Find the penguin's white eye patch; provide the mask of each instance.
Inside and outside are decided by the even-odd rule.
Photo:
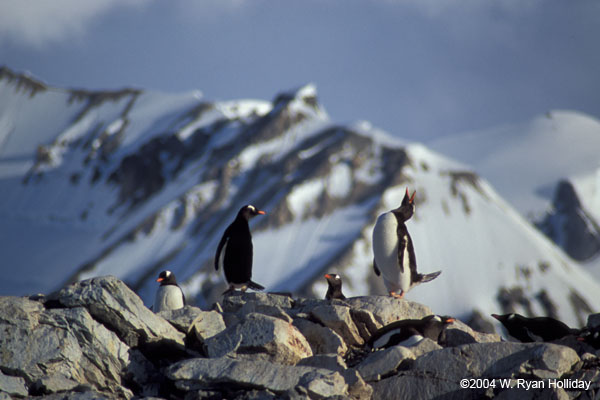
[[[439,322],[443,321],[442,320],[440,316],[436,315],[433,319]]]
[[[509,321],[510,320],[515,318],[515,314],[510,314],[508,317]]]

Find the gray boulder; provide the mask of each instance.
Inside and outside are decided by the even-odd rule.
[[[331,329],[341,336],[345,343],[350,346],[355,346],[364,344],[365,340],[360,334],[357,326],[352,318],[351,309],[345,306],[330,304],[324,304],[313,308],[310,313],[312,317],[323,325]]]
[[[440,342],[445,346],[449,346],[451,347],[474,343],[484,343],[499,342],[502,340],[499,334],[491,333],[484,333],[476,331],[461,321],[456,320],[445,328],[440,337]]]
[[[339,355],[343,355],[348,351],[348,347],[342,337],[331,329],[303,318],[296,318],[293,322],[293,324],[307,340],[310,345],[313,354],[329,354],[334,353]]]
[[[130,347],[135,347],[144,343],[167,340],[183,345],[185,335],[176,329],[166,321],[145,307],[139,296],[118,279],[112,276],[105,276],[86,280],[71,284],[59,291],[54,298],[65,307],[85,307],[93,317],[118,334],[121,339]]]
[[[199,358],[181,361],[169,367],[165,372],[168,379],[174,381],[177,388],[186,391],[191,391],[201,389],[216,388],[225,393],[243,389],[267,390],[279,395],[287,395],[291,397],[297,397],[299,393],[305,393],[311,398],[330,398],[336,396],[350,397],[348,390],[349,383],[338,372],[314,367],[281,365],[264,361],[256,361],[236,360],[224,357],[216,359],[203,359]]]
[[[433,314],[432,310],[428,307],[419,303],[409,301],[401,299],[397,299],[390,296],[363,296],[346,299],[345,301],[352,309],[369,311],[382,326],[398,320],[407,319],[420,319],[428,315]]]
[[[284,364],[293,365],[303,358],[312,356],[312,351],[310,345],[304,337],[293,325],[278,318],[253,313],[248,315],[241,322],[226,329],[220,333],[207,339],[204,344],[206,352],[210,358],[218,358],[229,354],[236,357],[270,361]]]

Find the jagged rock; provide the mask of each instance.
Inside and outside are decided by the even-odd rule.
[[[278,394],[283,394],[299,386],[303,387],[314,396],[320,397],[341,396],[348,396],[347,385],[339,373],[325,369],[303,366],[297,366],[281,365],[265,361],[254,361],[236,360],[224,357],[215,359],[205,359],[199,358],[181,361],[166,369],[166,376],[173,381],[178,389],[188,391],[213,387],[233,391],[240,388],[251,388],[261,390],[268,390]]]
[[[151,375],[152,369],[148,362],[144,363],[143,357],[135,358],[131,355],[131,349],[119,339],[117,335],[98,322],[83,307],[45,310],[41,304],[24,298],[8,297],[0,297],[0,329],[3,333],[0,337],[0,369],[22,377],[31,390],[40,393],[50,393],[70,390],[79,385],[90,385],[98,390],[126,397],[132,397],[132,392],[122,385],[124,377],[141,385],[147,382],[147,375]]]
[[[247,303],[251,303],[255,306],[278,306],[284,309],[292,308],[294,303],[293,299],[287,295],[273,293],[255,292],[249,292],[245,293],[239,292],[234,292],[223,297],[223,311],[227,313],[235,313]]]
[[[86,307],[92,316],[118,334],[121,339],[130,347],[135,347],[142,343],[167,340],[183,345],[184,335],[167,322],[145,307],[141,299],[120,280],[112,276],[105,276],[86,280],[71,284],[58,292],[55,296],[56,300],[65,307]]]
[[[501,338],[500,335],[493,333],[484,333],[476,331],[461,321],[457,320],[446,327],[442,333],[439,341],[445,346],[451,347],[456,346],[473,343],[479,343],[500,342]]]
[[[382,326],[377,320],[373,314],[369,311],[361,309],[351,309],[350,311],[353,320],[362,338],[367,342],[371,336]]]
[[[216,311],[204,311],[197,307],[187,305],[182,309],[163,311],[157,314],[164,318],[180,331],[186,334],[192,333],[197,340],[202,343],[207,339],[225,330],[226,326],[222,315]]]
[[[409,301],[401,299],[397,299],[390,296],[364,296],[346,299],[345,302],[353,309],[369,311],[382,326],[398,320],[407,319],[420,319],[428,315],[433,314],[432,310],[428,307],[419,303]]]
[[[403,346],[393,346],[384,350],[376,351],[368,355],[356,368],[365,381],[376,381],[394,372],[404,360],[416,358],[412,351]]]
[[[303,366],[310,366],[318,368],[323,368],[342,373],[347,369],[347,365],[341,356],[337,354],[321,354],[319,355],[315,355],[303,359],[296,365]]]
[[[541,379],[558,378],[569,372],[580,360],[575,351],[567,347],[548,343],[524,343],[500,342],[498,343],[478,343],[449,348],[427,353],[415,360],[411,370],[427,373],[451,381],[458,382],[463,378],[509,378],[521,375],[535,376]],[[453,368],[447,368],[450,364]]]
[[[293,324],[307,340],[310,345],[313,354],[326,354],[335,353],[339,355],[343,355],[347,352],[348,348],[342,337],[331,329],[303,318],[296,318],[293,322]]]
[[[246,357],[258,360],[266,360],[283,364],[294,365],[301,359],[312,355],[311,347],[307,341],[293,325],[280,319],[260,314],[250,313],[241,322],[226,329],[220,333],[206,340],[205,345],[206,353],[212,358],[218,358],[236,351],[236,357],[242,358]]]
[[[376,381],[391,374],[406,360],[413,360],[426,353],[436,350],[443,349],[436,342],[427,338],[425,338],[411,346],[403,346],[397,345],[384,350],[376,351],[368,355],[356,368],[359,373],[367,381]]]
[[[372,383],[373,393],[373,399],[415,400],[426,399],[476,399],[484,397],[460,388],[459,384],[439,377],[425,374],[421,372],[405,371],[401,373],[377,382]]]
[[[29,393],[27,388],[25,384],[25,379],[21,377],[16,376],[12,376],[6,375],[0,371],[0,393],[3,392],[13,396],[27,396]]]
[[[351,311],[349,307],[331,304],[324,304],[313,308],[310,312],[311,316],[325,326],[331,329],[341,336],[346,344],[352,346],[362,345],[365,341],[361,336],[352,318]]]

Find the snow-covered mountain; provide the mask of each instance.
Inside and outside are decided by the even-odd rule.
[[[417,211],[409,225],[421,271],[443,270],[442,276],[411,291],[406,298],[426,303],[436,311],[467,318],[475,309],[485,314],[513,310],[529,314],[554,315],[574,325],[582,324],[588,312],[600,310],[599,284],[505,202],[488,183],[465,166],[416,143],[405,143],[364,123],[348,126],[335,125],[318,102],[315,88],[309,85],[277,96],[272,102],[248,100],[213,102],[203,99],[200,93],[168,94],[130,89],[103,92],[57,89],[4,68],[0,72],[0,231],[2,275],[0,294],[20,294],[52,290],[67,281],[111,273],[125,280],[150,304],[160,269],[174,270],[190,298],[194,296],[201,305],[212,302],[224,288],[223,278],[213,270],[213,257],[221,234],[243,204],[252,203],[269,213],[252,221],[255,252],[254,280],[266,286],[268,291],[286,291],[322,297],[325,292],[324,272],[340,272],[347,296],[386,292],[372,271],[371,233],[377,215],[398,205],[407,186],[417,191]]]
[[[491,182],[501,195],[568,253],[573,258],[583,263],[600,279],[600,166],[600,121],[586,115],[571,111],[553,111],[524,123],[503,126],[478,132],[471,132],[443,138],[427,144],[432,148],[470,165],[482,176]]]

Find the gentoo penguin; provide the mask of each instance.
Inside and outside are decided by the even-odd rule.
[[[154,313],[167,310],[173,310],[185,307],[185,297],[181,288],[178,286],[175,275],[170,271],[166,270],[161,272],[156,280],[160,285],[157,291],[153,308]]]
[[[337,299],[346,299],[342,292],[342,282],[340,276],[337,274],[325,274],[324,277],[326,278],[328,285],[328,289],[325,296],[326,300]]]
[[[215,270],[222,268],[229,287],[225,294],[237,289],[245,291],[249,288],[256,290],[263,290],[264,287],[252,281],[253,246],[248,221],[256,215],[262,215],[266,214],[252,205],[245,205],[239,211],[235,219],[224,232],[223,236],[218,245],[215,258]]]
[[[372,349],[376,349],[387,348],[398,344],[408,346],[419,342],[424,338],[428,338],[437,342],[441,333],[445,326],[455,321],[455,319],[448,316],[430,315],[420,319],[408,319],[393,322],[381,328],[372,335],[367,343]]]
[[[600,349],[600,330],[591,330],[586,328],[581,331],[577,336],[577,340],[585,343],[591,346],[595,349]]]
[[[501,322],[511,336],[522,342],[536,342],[557,340],[569,335],[574,335],[580,332],[580,330],[571,328],[562,322],[550,317],[536,317],[530,318],[514,313],[501,315],[495,314],[490,315]]]
[[[402,298],[410,289],[419,284],[433,280],[442,272],[440,271],[428,274],[422,274],[418,273],[415,253],[412,240],[405,224],[407,220],[411,218],[415,210],[414,199],[416,192],[409,196],[408,187],[400,207],[380,215],[376,222],[373,232],[374,270],[377,275],[383,275],[383,280],[390,295],[397,298]]]

